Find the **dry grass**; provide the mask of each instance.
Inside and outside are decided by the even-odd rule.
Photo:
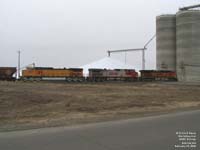
[[[195,107],[200,104],[200,86],[196,85],[190,86],[175,84],[147,83],[112,83],[90,84],[80,84],[46,83],[34,83],[12,82],[0,82],[0,127],[5,128],[11,126],[30,124],[49,124],[57,122],[59,124],[64,124],[69,121],[76,120],[95,119],[116,116],[120,114],[129,114],[150,112],[164,110],[168,110],[176,108]]]

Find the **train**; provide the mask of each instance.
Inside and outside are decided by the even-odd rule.
[[[54,80],[63,80],[67,82],[96,82],[117,81],[131,82],[140,81],[177,81],[177,76],[175,71],[161,70],[140,70],[138,73],[136,70],[132,69],[100,69],[90,68],[89,71],[89,75],[86,77],[84,77],[83,72],[83,68],[63,68],[43,67],[26,67],[28,68],[22,70],[22,74],[20,78],[17,80],[28,81],[33,81]],[[16,80],[16,76],[14,76],[17,70],[16,67],[0,67],[0,80],[5,80],[12,81]]]
[[[132,69],[100,69],[90,68],[88,77],[84,77],[82,68],[61,68],[41,67],[35,67],[33,68],[26,68],[26,69],[22,71],[22,75],[20,79],[24,81],[33,81],[31,80],[38,81],[52,79],[62,79],[68,82],[95,82],[116,81],[124,81],[128,82],[143,81],[177,81],[176,71],[150,70],[140,70],[139,73],[136,70]]]

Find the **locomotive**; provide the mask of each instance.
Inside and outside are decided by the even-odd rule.
[[[38,80],[38,81],[46,79],[58,79],[56,80],[62,79],[70,82],[71,81],[75,81],[79,82],[84,81],[83,73],[83,69],[79,68],[71,68],[67,69],[65,68],[61,68],[43,67],[35,67],[33,68],[27,68],[26,70],[22,70],[22,75],[21,79],[25,81],[28,80]]]
[[[89,69],[89,77],[86,79],[89,81],[136,81],[138,78],[138,73],[133,69],[112,69],[114,70],[108,69],[109,70],[105,69]]]
[[[164,70],[141,70],[140,73],[141,75],[140,80],[143,81],[177,81],[177,77],[176,72],[172,71]]]

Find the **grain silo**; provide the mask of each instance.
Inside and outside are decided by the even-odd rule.
[[[156,18],[156,50],[157,48],[156,56],[157,66],[157,70],[168,70],[175,71],[176,69],[176,15],[161,15]]]
[[[177,73],[179,81],[200,81],[200,11],[198,10],[180,10],[176,15],[176,65]]]

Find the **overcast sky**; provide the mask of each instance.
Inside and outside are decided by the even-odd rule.
[[[37,66],[67,67],[76,67],[84,65],[107,56],[106,50],[110,50],[143,47],[145,43],[155,34],[155,16],[162,14],[169,14],[176,13],[179,7],[196,4],[198,4],[200,0],[114,0],[0,0],[0,66],[17,66],[17,52],[20,48],[22,52],[22,67],[35,62]],[[155,39],[148,47],[146,54],[146,64],[147,68],[154,68],[156,60]],[[141,68],[141,52],[134,52],[130,53],[127,53],[127,62],[137,68]],[[123,61],[124,61],[124,53],[110,55],[114,58]]]

